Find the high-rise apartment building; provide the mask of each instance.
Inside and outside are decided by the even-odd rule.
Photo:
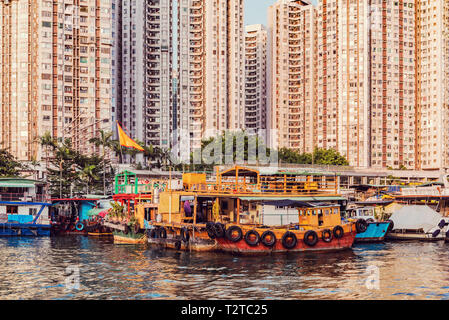
[[[273,147],[284,147],[296,149],[300,152],[313,152],[314,148],[335,149],[345,156],[351,164],[358,166],[369,166],[369,114],[368,91],[368,24],[367,18],[368,5],[365,1],[321,0],[314,4],[310,1],[300,0],[293,1],[280,0],[268,9],[270,49],[269,62],[269,89],[270,128]]]
[[[244,105],[244,47],[243,0],[180,0],[178,4],[178,66],[179,82],[178,123],[179,137],[178,144],[182,147],[179,155],[182,159],[187,160],[191,151],[201,147],[201,139],[216,135],[227,130],[243,129],[245,120]]]
[[[315,99],[316,103],[315,111],[316,117],[315,147],[328,149],[333,148],[345,156],[351,165],[365,167],[369,166],[369,152],[370,148],[369,139],[369,75],[368,66],[369,60],[368,37],[369,21],[368,17],[369,5],[367,1],[361,0],[319,0],[316,9],[316,45],[315,56],[316,78],[315,85],[316,95]]]
[[[402,167],[416,168],[416,105],[415,101],[416,91],[416,82],[415,73],[416,69],[415,20],[415,6],[413,1],[404,0],[381,2],[374,0],[370,2],[370,61],[369,68],[370,78],[371,150],[371,167],[388,167],[397,168]]]
[[[48,131],[55,138],[63,139],[71,138],[74,147],[81,152],[93,152],[95,147],[86,141],[98,134],[100,129],[110,129],[110,98],[111,31],[110,0],[0,0],[0,108],[0,139],[1,147],[6,148],[20,160],[41,159],[41,154],[37,139]]]
[[[263,25],[250,25],[245,27],[245,129],[260,132],[265,136],[266,127],[267,89],[266,74],[267,76],[267,31]]]
[[[172,1],[165,0],[132,1],[125,0],[116,2],[115,11],[116,34],[115,53],[114,57],[116,68],[116,114],[117,119],[131,137],[149,145],[166,149],[171,147],[172,124],[172,59],[173,54],[171,29],[172,25]]]
[[[305,152],[313,151],[314,143],[313,131],[314,122],[313,118],[314,96],[314,70],[313,66],[314,50],[314,8],[308,1],[298,1],[280,0],[268,9],[268,64],[267,68],[268,74],[267,80],[268,102],[268,140],[272,148],[290,148]]]
[[[429,169],[449,168],[449,32],[449,2],[445,0],[424,0],[420,1],[405,1],[407,7],[415,6],[416,28],[416,51],[417,61],[416,68],[417,92],[416,96],[417,114],[417,150],[418,168]]]

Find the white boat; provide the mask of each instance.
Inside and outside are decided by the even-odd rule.
[[[444,217],[439,213],[427,206],[421,205],[408,205],[410,206],[405,206],[393,213],[390,219],[393,223],[393,228],[387,235],[387,239],[392,240],[412,240],[435,241],[445,240],[448,227],[448,219]]]

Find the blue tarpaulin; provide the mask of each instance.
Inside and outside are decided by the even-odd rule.
[[[30,223],[33,221],[34,217],[31,215],[8,215],[8,222],[16,222],[21,224],[25,224]]]

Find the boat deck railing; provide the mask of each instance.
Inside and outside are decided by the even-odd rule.
[[[338,189],[334,183],[326,183],[316,182],[312,184],[309,182],[281,182],[252,184],[234,183],[223,182],[219,184],[215,183],[195,184],[185,185],[185,191],[190,192],[217,194],[243,194],[266,193],[275,194],[304,195],[316,195],[333,193],[336,194]]]

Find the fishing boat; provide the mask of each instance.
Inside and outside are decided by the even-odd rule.
[[[301,251],[323,251],[348,249],[352,246],[356,232],[356,223],[341,223],[340,205],[347,200],[337,194],[338,184],[335,176],[314,175],[308,172],[265,170],[265,174],[255,169],[237,166],[219,171],[219,167],[214,181],[206,182],[206,174],[194,173],[183,174],[183,190],[170,190],[160,193],[157,209],[153,211],[147,222],[149,226],[148,237],[149,243],[156,244],[181,250],[211,251],[217,250],[244,253],[263,254],[274,252]],[[282,210],[270,214],[267,210],[277,201],[290,201],[294,208]]]
[[[392,240],[410,240],[433,241],[438,241],[445,240],[447,231],[448,219],[444,217],[439,213],[427,206],[421,205],[407,205],[395,212],[390,218],[392,225],[391,231],[387,235],[387,239]]]
[[[383,242],[387,234],[391,229],[392,225],[392,221],[376,221],[375,212],[375,207],[368,206],[366,207],[354,207],[346,210],[346,218],[351,221],[357,221],[361,219],[367,222],[365,224],[361,224],[361,232],[356,235],[355,240],[356,243],[368,243]]]
[[[276,201],[263,204],[268,205],[294,208],[298,217],[298,222],[285,225],[268,226],[256,224],[246,224],[210,225],[212,237],[217,240],[219,249],[226,252],[242,254],[264,254],[288,252],[335,251],[350,249],[354,242],[357,230],[363,222],[353,223],[342,223],[339,205],[325,204],[301,204],[288,201]]]
[[[21,178],[2,178],[0,181],[0,236],[50,236],[51,220],[49,214],[49,208],[51,205],[46,194],[46,184],[39,181]]]

